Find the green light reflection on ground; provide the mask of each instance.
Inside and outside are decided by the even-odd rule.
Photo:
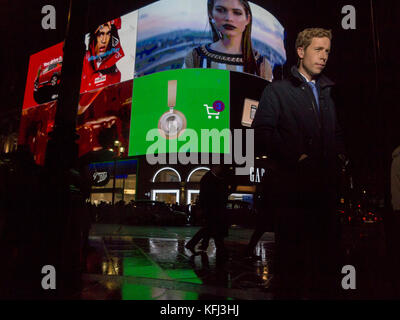
[[[125,257],[122,262],[123,266],[123,275],[128,276],[140,277],[153,278],[157,279],[162,277],[162,270],[155,265],[150,262],[146,257],[142,256],[137,256],[135,257]],[[125,284],[125,282],[122,286],[122,300],[153,300],[153,288],[143,285]]]
[[[175,280],[177,280],[187,282],[198,284],[203,284],[202,280],[198,277],[194,271],[190,269],[171,269],[169,270],[165,270],[165,271],[169,277]],[[180,300],[198,300],[199,296],[197,293],[193,292],[185,291],[187,292],[182,292],[182,299]]]
[[[175,269],[163,270],[152,262],[145,256],[137,256],[133,257],[125,257],[122,262],[123,268],[123,275],[127,276],[142,277],[157,279],[169,279],[198,284],[202,284],[202,282],[193,270],[189,269]],[[124,283],[122,286],[122,300],[154,300],[168,294],[165,289],[142,285],[128,284]],[[197,293],[188,291],[174,291],[169,293],[174,295],[174,299],[185,300],[198,300],[199,296]]]

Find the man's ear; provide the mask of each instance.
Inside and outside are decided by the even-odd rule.
[[[299,59],[303,59],[304,57],[304,48],[302,47],[298,47],[297,50],[297,52]]]

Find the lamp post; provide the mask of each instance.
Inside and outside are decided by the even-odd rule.
[[[122,194],[122,201],[124,201],[125,185],[125,178],[123,179]],[[124,153],[125,149],[124,147],[120,147],[119,150],[120,155]]]
[[[115,141],[114,142],[114,156],[113,175],[113,180],[112,199],[112,205],[116,204],[115,203],[115,194],[116,176],[116,170],[117,158],[119,158],[121,153],[121,149],[123,149],[123,147],[120,147],[121,143],[121,142],[117,140]]]
[[[85,49],[84,38],[86,28],[88,12],[88,0],[70,0],[67,29],[63,49],[63,61],[55,121],[54,130],[50,133],[46,151],[45,166],[48,178],[46,195],[48,199],[47,220],[47,231],[43,236],[47,246],[39,249],[44,251],[47,263],[53,265],[57,271],[57,297],[66,297],[78,291],[80,286],[81,265],[80,258],[80,231],[79,218],[77,214],[76,206],[69,182],[72,168],[76,166],[78,158],[78,150],[76,128],[76,119],[79,100],[80,86]]]

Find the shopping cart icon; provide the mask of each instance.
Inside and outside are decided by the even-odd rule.
[[[203,105],[206,107],[206,108],[208,116],[208,119],[211,119],[213,115],[214,117],[215,115],[215,119],[219,119],[219,116],[220,112],[210,112],[212,111],[210,110],[215,111],[213,107],[211,105],[211,107],[206,104]]]

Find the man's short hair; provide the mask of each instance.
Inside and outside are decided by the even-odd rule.
[[[312,40],[312,38],[318,38],[327,37],[330,41],[332,38],[332,34],[331,30],[324,29],[320,28],[307,28],[299,33],[297,37],[295,45],[295,47],[296,51],[298,47],[303,47],[305,51],[307,47],[311,44]]]

